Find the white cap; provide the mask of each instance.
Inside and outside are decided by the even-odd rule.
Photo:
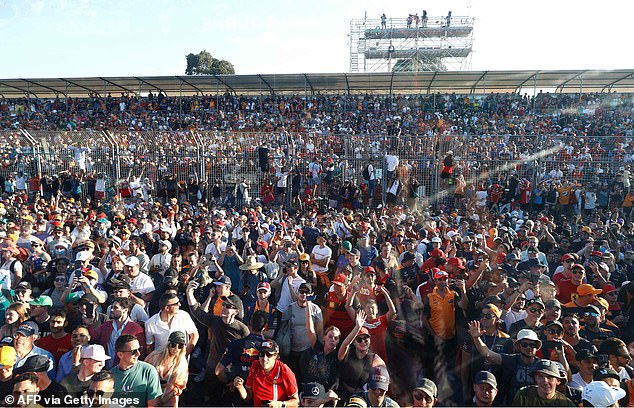
[[[447,235],[447,237],[451,239],[452,238],[457,235],[461,235],[457,232],[452,230],[450,231],[448,231],[446,235]],[[436,242],[438,242],[437,240]]]
[[[441,238],[437,237],[433,237],[431,240],[431,242],[442,243],[442,242]]]
[[[82,347],[80,357],[81,359],[87,358],[103,362],[104,362],[112,357],[106,355],[104,347],[100,345],[87,345]]]
[[[609,386],[605,381],[593,381],[585,386],[582,392],[582,400],[585,400],[589,402],[595,407],[606,407],[611,406],[621,399],[625,397],[626,393],[622,388]]]
[[[284,241],[290,241],[292,240],[290,236],[289,235],[285,235],[283,238]]]
[[[135,256],[129,256],[125,262],[125,266],[135,266],[140,265],[139,259]]]
[[[91,257],[91,256],[88,251],[81,251],[77,253],[75,260],[78,261],[82,261],[82,262],[90,259]]]

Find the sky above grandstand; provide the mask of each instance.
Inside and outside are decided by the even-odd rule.
[[[452,10],[454,16],[470,16],[475,18],[475,39],[471,70],[568,69],[603,69],[634,68],[634,55],[631,51],[631,31],[634,2],[609,0],[604,1],[536,0],[525,2],[494,0],[391,1],[377,0],[269,0],[265,1],[247,0],[0,0],[0,41],[3,59],[0,65],[0,78],[74,77],[91,76],[184,75],[186,54],[206,49],[215,57],[233,62],[237,74],[349,72],[349,40],[350,20],[364,17],[377,18],[384,12],[388,17],[403,17],[427,9],[429,16],[441,16]]]

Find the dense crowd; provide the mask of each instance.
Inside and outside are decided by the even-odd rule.
[[[632,216],[630,95],[488,95],[477,98],[435,95],[407,97],[358,96],[169,98],[160,94],[146,98],[0,101],[2,128],[60,130],[51,149],[70,150],[74,166],[60,173],[53,154],[44,175],[30,173],[8,143],[3,167],[19,170],[0,179],[0,250],[0,399],[19,406],[358,406],[593,406],[634,405],[634,315],[634,227]],[[260,179],[200,180],[194,176],[179,181],[163,161],[170,150],[194,148],[185,130],[195,131],[210,151],[208,166],[234,165],[248,154]],[[94,168],[95,146],[72,143],[74,130],[109,128],[129,159],[127,178],[114,182]],[[154,148],[142,136],[148,127],[160,135],[163,153],[153,156],[155,171],[137,165]],[[343,165],[342,134],[354,142],[356,163]],[[530,162],[530,155],[553,148],[551,167]],[[495,162],[516,164],[503,171],[482,164]],[[432,172],[438,171],[437,196],[431,198]],[[233,132],[241,130],[271,132],[271,137]],[[429,139],[446,146],[441,150],[429,146]],[[181,165],[192,173],[199,162]]]

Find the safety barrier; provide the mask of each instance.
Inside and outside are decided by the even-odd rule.
[[[249,187],[249,197],[259,198],[263,184],[269,183],[276,187],[280,175],[295,169],[302,178],[302,191],[308,183],[310,163],[317,157],[324,179],[314,196],[328,198],[329,183],[350,180],[356,185],[363,184],[363,172],[369,162],[375,167],[376,185],[374,205],[382,202],[389,185],[386,154],[397,156],[400,162],[396,173],[406,186],[415,185],[416,201],[425,205],[436,203],[445,196],[453,194],[453,183],[443,183],[440,175],[444,159],[449,153],[453,154],[455,175],[463,174],[470,186],[487,185],[514,175],[536,184],[553,177],[573,181],[581,185],[612,183],[622,167],[632,162],[631,141],[621,136],[589,137],[562,136],[456,135],[415,136],[353,135],[280,132],[164,131],[62,131],[0,131],[0,175],[4,177],[14,173],[55,175],[61,173],[96,175],[105,178],[108,186],[118,187],[120,182],[145,179],[154,184],[155,196],[168,197],[158,192],[165,188],[165,178],[172,175],[184,193],[188,179],[208,183],[204,195],[209,198],[231,199],[236,185],[244,181]],[[275,197],[279,203],[289,203],[292,180],[289,176],[286,197]]]

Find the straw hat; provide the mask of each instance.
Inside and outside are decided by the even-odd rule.
[[[260,262],[257,262],[257,257],[253,255],[249,255],[245,263],[239,266],[240,271],[241,270],[255,270],[260,268],[264,266],[264,264]]]

